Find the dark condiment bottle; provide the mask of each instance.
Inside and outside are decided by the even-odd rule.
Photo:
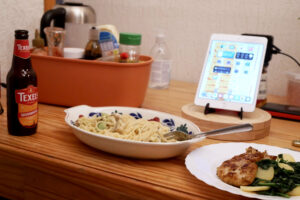
[[[30,53],[28,37],[28,30],[15,30],[15,38],[14,53],[11,68],[7,75],[7,114],[8,130],[9,134],[18,136],[22,136],[34,134],[36,132],[38,120],[38,98],[37,77],[32,67]]]
[[[90,30],[90,33],[89,40],[85,48],[84,59],[91,60],[93,60],[101,57],[102,55],[99,40],[99,31],[94,27],[93,26]]]

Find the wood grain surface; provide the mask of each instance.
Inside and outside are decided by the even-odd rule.
[[[64,107],[39,104],[39,121],[37,134],[31,136],[19,137],[9,135],[7,131],[7,124],[6,113],[0,115],[0,195],[10,199],[24,199],[28,200],[43,199],[49,200],[72,199],[187,199],[249,199],[219,190],[202,182],[189,173],[185,166],[185,157],[191,151],[205,145],[222,142],[217,140],[206,139],[194,145],[184,154],[175,158],[163,160],[142,160],[126,158],[113,155],[92,148],[82,143],[72,134],[71,129],[64,123]],[[196,88],[196,84],[177,81],[172,81],[169,89],[159,90],[149,88],[142,107],[166,112],[180,116],[182,106],[193,101]],[[300,123],[286,120],[272,119],[269,136],[250,142],[260,143],[298,150],[296,147],[291,146],[291,141],[299,138]],[[275,102],[284,102],[285,98],[270,97],[269,100]],[[2,93],[1,102],[6,110],[5,89]]]

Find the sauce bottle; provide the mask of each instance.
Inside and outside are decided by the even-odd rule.
[[[101,57],[102,55],[99,41],[99,31],[94,27],[93,26],[90,30],[90,33],[89,40],[85,48],[84,58],[88,60],[94,60]]]
[[[28,37],[28,30],[15,30],[15,38],[14,53],[11,68],[7,75],[7,112],[8,130],[9,134],[18,136],[22,136],[34,134],[36,132],[38,120],[38,98],[37,77],[32,67],[30,55],[30,51]]]

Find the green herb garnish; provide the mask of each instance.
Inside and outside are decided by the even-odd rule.
[[[295,187],[300,185],[300,162],[288,162],[284,160],[283,161],[282,155],[279,155],[279,162],[277,162],[273,160],[269,160],[267,159],[257,162],[258,167],[260,167],[264,169],[268,169],[270,167],[274,167],[274,173],[275,171],[274,177],[272,180],[268,181],[256,178],[254,182],[250,185],[255,186],[268,186],[272,187],[269,190],[256,192],[259,194],[275,196],[280,196],[288,198],[289,196],[287,193],[295,188]],[[289,165],[295,170],[293,171],[284,169],[279,167],[278,163],[284,163]]]

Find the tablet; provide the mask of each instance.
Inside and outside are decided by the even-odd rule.
[[[267,38],[261,37],[238,35],[214,34],[211,37],[200,79],[194,102],[196,105],[205,106],[209,103],[209,108],[218,108],[227,110],[240,111],[251,112],[255,111],[258,90],[263,66],[267,43]]]

